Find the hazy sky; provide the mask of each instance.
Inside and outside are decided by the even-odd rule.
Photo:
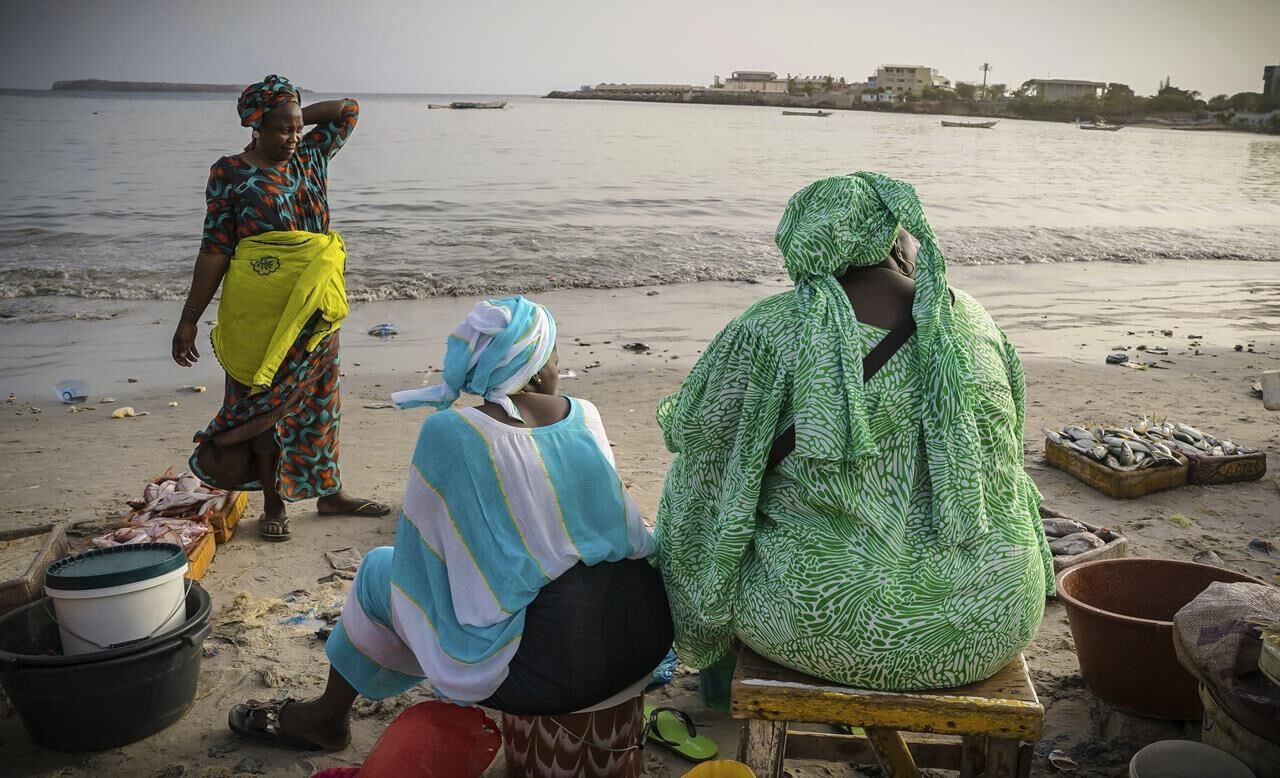
[[[840,76],[861,81],[880,63],[926,64],[954,80],[978,80],[981,62],[993,63],[992,80],[1013,86],[1036,76],[1127,82],[1140,94],[1152,94],[1165,74],[1177,85],[1209,95],[1260,90],[1263,65],[1280,62],[1280,7],[1275,0],[1027,0],[875,2],[852,0],[629,0],[420,0],[308,0],[199,0],[0,0],[0,87],[47,88],[54,80],[76,78],[244,83],[278,71],[303,86],[323,92],[538,93],[603,81],[707,83],[738,68]]]

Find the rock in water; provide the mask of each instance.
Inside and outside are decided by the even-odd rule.
[[[1104,542],[1095,535],[1089,532],[1077,532],[1055,540],[1049,544],[1052,554],[1056,556],[1073,556],[1103,546]]]

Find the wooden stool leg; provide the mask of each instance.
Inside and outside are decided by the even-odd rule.
[[[987,768],[983,778],[1018,778],[1021,746],[1021,742],[1016,739],[999,739],[991,738],[988,743],[987,754]]]
[[[786,746],[787,722],[750,719],[746,723],[739,749],[738,759],[753,770],[758,778],[782,778]]]
[[[916,778],[919,774],[913,758],[900,732],[896,730],[867,726],[866,731],[869,742],[882,769],[888,778]]]
[[[962,741],[960,771],[960,778],[976,778],[984,772],[986,764],[987,737],[983,736],[963,736]]]

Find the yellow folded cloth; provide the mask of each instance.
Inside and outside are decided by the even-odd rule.
[[[337,232],[322,234],[300,231],[275,231],[240,240],[224,277],[216,324],[211,334],[214,351],[225,371],[237,382],[258,389],[270,386],[283,359],[314,314],[321,313],[306,349],[311,350],[327,335],[337,330],[349,311],[346,298],[344,276],[346,255],[343,240]]]

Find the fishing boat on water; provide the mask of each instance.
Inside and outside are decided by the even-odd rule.
[[[1089,123],[1081,123],[1076,126],[1083,130],[1106,131],[1114,132],[1123,129],[1124,125],[1105,123],[1107,122],[1093,122]]]
[[[507,101],[476,102],[472,101],[455,101],[448,104],[428,104],[428,109],[504,109],[507,105]]]
[[[819,110],[810,112],[808,111],[788,111],[784,110],[781,115],[788,116],[798,116],[821,117],[828,117],[832,115],[832,112]]]
[[[993,128],[998,122],[998,120],[983,122],[965,122],[947,121],[943,120],[940,124],[944,127],[970,128],[985,129]]]

